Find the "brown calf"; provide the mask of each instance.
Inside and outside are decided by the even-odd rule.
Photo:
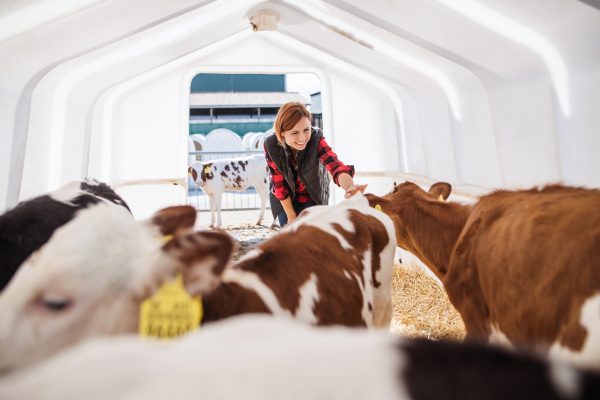
[[[493,341],[534,344],[550,350],[551,355],[564,355],[583,365],[600,367],[600,191],[554,185],[538,189],[514,191],[499,190],[483,197],[473,206],[442,202],[450,195],[451,185],[437,182],[427,193],[415,184],[407,182],[395,187],[393,193],[381,197],[367,195],[371,206],[379,205],[394,221],[398,246],[416,255],[442,280],[452,303],[460,313],[466,325],[468,338],[488,338]]]

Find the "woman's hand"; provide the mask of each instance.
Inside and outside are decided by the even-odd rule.
[[[290,197],[289,197],[284,200],[280,201],[286,214],[288,219],[288,223],[294,221],[292,220],[296,219],[297,215],[292,204],[292,201]]]
[[[351,197],[359,191],[364,194],[364,192],[367,186],[367,184],[363,185],[353,185],[347,188],[344,197],[347,199]]]
[[[297,214],[295,212],[291,214],[287,214],[288,222],[289,223],[290,223],[297,218]]]
[[[343,173],[339,175],[338,180],[339,186],[343,188],[346,192],[344,196],[347,199],[353,196],[359,189],[363,194],[367,185],[355,185],[351,176],[347,173]]]

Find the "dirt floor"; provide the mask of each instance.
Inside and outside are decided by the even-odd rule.
[[[236,249],[232,257],[231,261],[236,261],[241,257],[280,230],[278,225],[273,229],[270,228],[273,220],[270,210],[266,210],[261,226],[256,224],[261,210],[250,210],[248,211],[230,211],[222,212],[222,223],[221,228],[227,233],[234,238],[236,245]],[[207,229],[210,224],[211,216],[210,212],[199,212],[197,218],[195,229]]]
[[[423,271],[424,266],[415,265],[414,261],[395,265],[392,287],[392,297],[394,304],[394,312],[390,330],[393,334],[410,337],[422,337],[434,340],[444,339],[457,340],[462,340],[465,334],[464,325],[458,313],[450,303],[444,290],[439,282]],[[248,211],[227,211],[222,213],[222,229],[234,238],[236,245],[236,249],[232,258],[232,263],[279,231],[278,223],[275,229],[270,228],[273,220],[269,210],[265,214],[261,225],[256,225],[260,211],[255,209]],[[209,212],[199,212],[195,229],[208,229],[211,216]]]

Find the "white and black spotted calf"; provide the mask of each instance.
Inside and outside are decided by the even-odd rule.
[[[99,203],[108,201],[124,207],[129,210],[127,205],[108,185],[92,180],[72,182],[53,192],[20,203],[13,209],[0,216],[0,290],[4,289],[18,268],[34,251],[38,249],[48,241],[56,229],[73,219],[77,211],[94,206]]]
[[[184,399],[198,398],[217,399],[313,399],[344,400],[372,399],[385,400],[537,400],[600,399],[600,377],[596,374],[578,370],[568,365],[551,362],[529,355],[521,355],[477,344],[464,344],[405,339],[382,333],[375,334],[349,328],[314,328],[289,320],[252,316],[232,319],[208,326],[168,347],[131,337],[98,340],[82,344],[28,369],[0,378],[0,398],[16,400],[85,399],[90,400],[161,399],[165,398]]]
[[[263,155],[257,155],[251,157],[215,160],[207,163],[197,162],[190,166],[188,171],[194,181],[209,197],[211,212],[211,222],[210,227],[221,228],[221,204],[222,196],[225,190],[232,191],[241,191],[253,185],[261,199],[261,210],[257,225],[261,224],[264,214],[269,196],[269,183],[267,163]],[[215,226],[215,209],[217,213],[217,220]]]

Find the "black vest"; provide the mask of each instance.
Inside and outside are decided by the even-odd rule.
[[[305,186],[312,199],[319,205],[327,205],[329,200],[329,175],[327,169],[324,164],[320,161],[318,153],[318,146],[319,142],[323,136],[322,131],[318,128],[312,127],[311,132],[311,137],[305,149],[297,152],[296,157],[299,177]],[[291,151],[289,147],[280,145],[273,130],[265,136],[264,143],[269,156],[275,164],[277,168],[283,175],[290,189],[290,197],[292,201],[295,196],[295,182],[293,177],[293,173],[289,158]],[[281,202],[272,194],[273,182],[270,180],[270,201],[272,214],[275,218],[280,212],[284,211]]]

